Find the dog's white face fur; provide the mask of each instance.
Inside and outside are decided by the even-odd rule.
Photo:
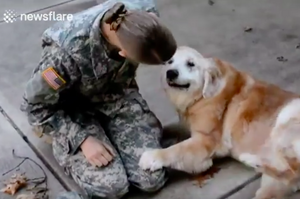
[[[216,66],[212,58],[206,58],[199,53],[199,52],[192,48],[184,46],[180,46],[177,50],[172,59],[168,61],[165,65],[163,70],[162,81],[162,85],[171,101],[174,103],[177,108],[184,110],[189,104],[198,99],[202,97],[205,98],[211,97],[217,93],[221,89],[222,81],[219,77],[220,77],[220,72]]]

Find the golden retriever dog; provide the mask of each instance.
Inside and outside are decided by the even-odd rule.
[[[194,49],[182,46],[177,51],[172,59],[165,64],[162,83],[167,95],[176,108],[181,119],[187,126],[192,134],[190,138],[167,148],[147,151],[142,155],[139,164],[143,169],[153,171],[166,167],[191,173],[200,173],[211,167],[213,158],[229,156],[253,168],[262,174],[261,188],[257,191],[254,199],[281,199],[298,190],[300,183],[300,100],[299,95],[284,90],[274,85],[258,80],[243,72],[239,71],[228,63],[219,59],[203,57],[199,52]]]

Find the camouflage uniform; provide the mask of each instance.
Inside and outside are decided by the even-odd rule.
[[[50,133],[53,139],[52,146],[55,158],[64,169],[67,174],[72,176],[75,181],[90,195],[108,198],[118,198],[127,193],[129,184],[133,185],[144,191],[152,192],[161,188],[166,182],[165,170],[150,173],[142,170],[138,165],[139,158],[144,151],[149,149],[160,148],[160,142],[162,131],[161,124],[149,108],[146,102],[139,93],[135,78],[136,70],[139,64],[123,59],[110,59],[110,45],[102,36],[99,25],[105,12],[117,2],[123,2],[128,9],[143,9],[157,14],[154,3],[150,0],[110,0],[106,2],[74,15],[72,21],[60,22],[47,29],[42,36],[43,46],[42,58],[27,84],[21,110],[27,113],[31,125],[42,127],[44,133]],[[80,149],[80,144],[89,136],[93,136],[112,146],[119,155],[107,166],[102,168],[96,168],[89,164]]]

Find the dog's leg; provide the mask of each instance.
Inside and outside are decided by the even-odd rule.
[[[252,199],[283,199],[292,192],[292,187],[289,186],[283,182],[276,179],[268,175],[264,174],[263,175],[261,181],[261,186],[258,191],[257,190],[255,197]]]
[[[196,136],[198,137],[193,137],[165,149],[159,149],[155,150],[147,151],[143,153],[140,160],[139,165],[145,170],[150,169],[148,170],[154,171],[163,167],[167,167],[183,171],[190,173],[196,173],[201,172],[206,170],[212,166],[212,161],[211,156],[214,149],[215,148],[214,143],[211,139],[203,136]]]

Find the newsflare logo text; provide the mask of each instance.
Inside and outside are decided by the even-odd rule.
[[[7,23],[12,23],[18,20],[23,21],[70,21],[73,19],[73,15],[71,14],[64,14],[56,13],[55,11],[51,11],[48,13],[36,13],[22,14],[18,15],[14,10],[5,10],[4,14],[3,15],[3,21]]]

